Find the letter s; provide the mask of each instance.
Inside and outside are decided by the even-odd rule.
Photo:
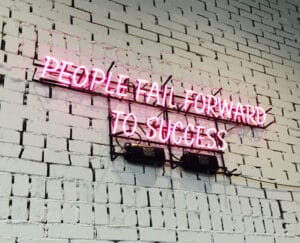
[[[219,149],[223,151],[225,150],[227,146],[227,142],[225,141],[223,137],[227,134],[226,130],[219,130],[217,134],[218,139],[221,145],[224,145],[222,146],[218,146]]]
[[[155,125],[158,120],[158,118],[156,117],[150,117],[149,119],[148,117],[146,124],[147,122],[147,126],[150,130],[149,133],[146,134],[146,136],[148,139],[152,139],[155,138],[157,132],[156,129],[153,125],[154,122],[154,125]]]

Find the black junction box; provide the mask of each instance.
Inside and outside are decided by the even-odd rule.
[[[136,144],[135,144],[127,143],[129,144],[125,144],[125,159],[129,162],[139,164],[161,166],[164,164],[165,160],[165,156],[164,149],[159,147],[153,147]]]
[[[184,152],[180,160],[181,161],[180,166],[181,164],[182,168],[187,170],[196,172],[213,174],[216,173],[219,168],[218,161],[216,157],[211,155],[198,154],[189,152]]]

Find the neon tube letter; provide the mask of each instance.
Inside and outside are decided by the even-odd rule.
[[[70,84],[70,80],[67,80],[63,79],[63,75],[65,77],[69,77],[71,80],[71,76],[72,76],[70,73],[66,72],[67,66],[73,66],[74,64],[70,62],[64,61],[60,62],[62,63],[62,65],[58,79],[61,83]]]
[[[87,82],[88,81],[89,73],[85,66],[80,66],[76,68],[73,74],[72,81],[73,85],[79,88],[83,87]],[[84,71],[84,75],[85,77],[83,82],[79,83],[77,82],[80,81],[81,81],[81,75],[78,80],[78,81],[76,80],[77,76],[77,74],[82,68]]]
[[[52,73],[50,72],[54,72],[58,69],[59,65],[59,61],[55,58],[50,56],[47,56],[45,57],[46,61],[45,66],[44,66],[41,77],[44,78],[46,73],[47,72]],[[50,67],[51,62],[52,63],[55,63],[55,67],[53,68]]]
[[[192,94],[192,95],[196,93],[192,90],[185,90],[186,95],[185,96],[184,106],[184,110],[187,111],[191,103],[192,105],[194,102],[194,100],[189,99],[190,94]]]
[[[128,87],[125,85],[124,84],[124,80],[130,79],[128,78],[130,77],[122,74],[119,74],[118,77],[118,81],[116,91],[116,95],[123,97],[126,97],[127,95],[127,93],[126,92]]]
[[[255,110],[256,108],[256,120],[257,124],[261,126],[265,123],[266,119],[266,114],[264,109],[260,107],[256,107]],[[262,119],[260,119],[260,118],[262,114]]]
[[[116,114],[115,120],[113,124],[113,129],[112,133],[115,134],[117,129],[118,124],[120,116],[125,114],[125,112],[115,110],[111,110],[113,111],[111,112]]]
[[[135,99],[138,100],[138,99],[141,94],[145,94],[146,92],[146,91],[142,89],[142,85],[145,84],[149,83],[148,82],[147,80],[139,79],[135,80],[137,81],[138,85],[136,92]]]
[[[137,126],[137,120],[136,116],[132,113],[129,113],[125,118],[123,122],[123,133],[127,136],[131,136],[135,133]],[[134,123],[133,128],[129,133],[126,129],[126,124],[128,120],[131,117],[133,117],[133,121]]]
[[[104,81],[106,77],[106,76],[103,70],[97,68],[93,68],[92,70],[93,74],[90,86],[90,88],[88,89],[93,90],[95,85],[96,84],[102,84]],[[97,74],[100,73],[102,77],[100,80],[97,80]]]

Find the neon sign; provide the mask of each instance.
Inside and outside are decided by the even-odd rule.
[[[182,112],[199,116],[219,119],[236,123],[258,127],[263,127],[266,120],[266,113],[264,109],[258,106],[254,106],[247,104],[236,103],[209,95],[186,89],[182,94],[175,94],[173,86],[161,85],[157,82],[150,82],[146,80],[137,78],[134,82],[128,75],[120,74],[114,76],[112,72],[104,72],[102,69],[94,67],[90,69],[83,65],[78,66],[71,62],[63,60],[59,61],[54,57],[46,55],[45,60],[46,61],[41,74],[41,79],[49,79],[56,82],[61,85],[97,93],[110,97],[114,97],[123,100],[171,110],[175,112]],[[144,123],[147,129],[145,136],[149,141],[159,141],[162,143],[170,143],[177,146],[190,147],[208,150],[225,151],[227,144],[223,137],[228,133],[224,129],[218,130],[213,127],[207,127],[197,124],[189,123],[185,124],[181,121],[173,121],[154,116],[147,117]],[[111,110],[112,120],[112,134],[121,133],[126,137],[130,137],[134,135],[138,126],[138,117],[133,113],[127,113],[117,110]]]

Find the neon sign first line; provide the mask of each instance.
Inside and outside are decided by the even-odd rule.
[[[135,85],[134,100],[150,104],[155,104],[155,106],[165,107],[176,110],[178,107],[182,107],[183,111],[207,116],[213,118],[219,118],[233,122],[245,124],[262,128],[266,120],[266,112],[262,107],[249,105],[249,104],[234,103],[225,99],[218,98],[212,95],[206,95],[192,90],[184,89],[183,100],[176,100],[176,96],[174,93],[174,87],[165,85],[161,86],[158,82],[152,82],[142,79],[135,79]],[[60,61],[51,56],[46,56],[44,66],[41,74],[41,78],[49,78],[63,85],[67,85],[79,89],[88,90],[110,96],[126,99],[128,94],[130,76],[123,74],[118,74],[116,83],[111,80],[113,76],[112,72],[106,73],[101,69],[95,67],[90,70],[83,65],[78,66],[73,63],[64,60]]]

